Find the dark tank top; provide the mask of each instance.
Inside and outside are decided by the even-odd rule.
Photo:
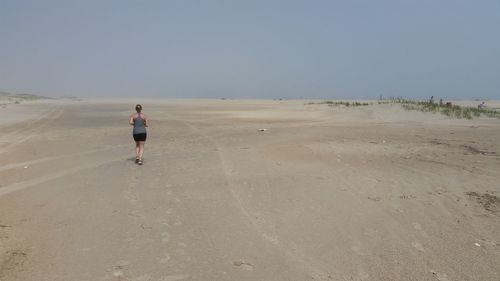
[[[141,116],[141,114],[138,114],[138,115],[134,120],[133,134],[141,134],[146,133],[145,121],[144,120]]]

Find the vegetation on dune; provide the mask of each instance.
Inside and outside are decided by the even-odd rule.
[[[500,111],[498,111],[493,109],[470,107],[455,105],[450,104],[452,103],[439,103],[428,101],[420,101],[404,99],[396,99],[389,101],[379,101],[379,104],[394,103],[399,104],[406,110],[415,110],[425,112],[440,113],[447,116],[460,119],[464,118],[467,119],[473,119],[473,117],[479,117],[484,116],[492,118],[500,118]]]
[[[343,101],[322,101],[324,102],[313,103],[315,102],[308,103],[311,104],[326,104],[329,106],[340,106],[342,105],[348,107],[363,106],[367,106],[372,104],[373,103],[369,103],[363,102],[365,103],[354,101],[355,102]]]
[[[18,104],[24,101],[28,101],[44,99],[52,99],[47,97],[37,95],[20,93],[21,94],[16,94],[5,92],[0,92],[0,100],[6,101],[9,103],[13,103]]]
[[[440,113],[447,116],[460,119],[472,119],[475,117],[479,117],[483,116],[493,118],[500,118],[500,111],[493,109],[452,105],[451,103],[447,103],[428,101],[422,101],[400,98],[393,98],[386,100],[380,100],[376,103],[380,105],[387,104],[400,104],[406,111],[415,110],[425,112]],[[337,101],[330,101],[315,102],[311,102],[307,104],[326,104],[329,106],[340,106],[342,105],[347,107],[364,106],[373,105],[374,103],[363,102]]]

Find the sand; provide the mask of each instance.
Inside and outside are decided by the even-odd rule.
[[[134,148],[128,118],[138,100],[101,99],[77,101],[52,101],[12,104],[0,108],[0,231],[0,280],[73,280],[169,281],[181,280],[500,280],[500,141],[500,120],[483,118],[460,120],[437,114],[405,111],[398,105],[376,105],[356,108],[334,107],[302,101],[238,100],[140,100],[150,120],[144,166],[134,164]]]

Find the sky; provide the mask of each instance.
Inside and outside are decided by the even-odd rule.
[[[399,96],[418,99],[431,97],[449,99],[500,99],[500,1],[496,0],[374,0],[316,1],[235,0],[121,1],[49,1],[0,0],[0,91],[37,94],[49,96],[113,97],[222,98],[346,98],[356,99]]]

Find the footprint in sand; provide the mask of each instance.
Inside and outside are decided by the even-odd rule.
[[[376,237],[374,236],[378,235],[378,230],[371,228],[367,229],[364,233],[364,235],[371,237]]]
[[[360,271],[359,273],[358,271],[358,276],[359,280],[366,281],[364,280],[369,280],[370,275],[364,272],[365,271]]]
[[[417,242],[412,242],[412,246],[418,250],[422,252],[426,251],[424,249],[424,248],[421,243]]]
[[[131,205],[135,205],[137,204],[137,200],[133,194],[129,191],[125,191],[124,194],[124,199],[128,200]]]
[[[165,232],[161,234],[162,238],[162,240],[161,238],[162,243],[168,243],[170,239],[170,234],[167,232]]]
[[[435,278],[436,279],[439,281],[449,281],[448,277],[447,279],[447,274],[443,273],[439,273],[433,270],[431,270],[431,272]]]
[[[363,256],[367,254],[364,252],[362,247],[361,246],[361,245],[353,245],[352,247],[351,245],[351,250],[357,254],[361,256]]]
[[[159,264],[165,264],[169,262],[171,258],[169,254],[167,253],[165,253],[163,258],[161,258],[159,262],[161,263]]]
[[[124,275],[124,273],[122,269],[122,266],[118,266],[113,269],[113,276],[119,279],[123,277]]]
[[[418,223],[417,222],[413,222],[412,224],[415,229],[419,231],[420,231],[422,230],[422,226]]]
[[[425,232],[420,224],[416,222],[413,222],[412,224],[415,230],[416,230],[422,235],[425,237],[427,237],[427,233]]]
[[[139,219],[145,219],[146,217],[144,215],[140,215],[139,212],[141,211],[135,210],[130,212],[129,211],[128,216],[131,217]]]
[[[240,268],[244,270],[252,271],[254,270],[254,266],[250,263],[249,263],[242,261],[234,261],[233,264],[236,267]]]

